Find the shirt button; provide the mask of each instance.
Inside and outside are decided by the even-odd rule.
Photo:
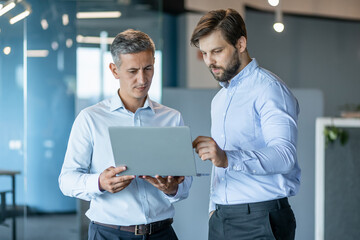
[[[233,170],[237,170],[237,167],[235,166],[234,165]]]
[[[224,112],[223,115],[224,116],[227,114]]]
[[[221,178],[222,181],[224,181],[224,178]]]
[[[221,138],[224,138],[224,134],[223,135],[222,133]]]
[[[256,170],[253,170],[253,173],[256,173]]]

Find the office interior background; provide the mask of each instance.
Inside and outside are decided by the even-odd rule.
[[[275,73],[292,89],[300,104],[298,158],[302,173],[302,185],[298,195],[290,199],[297,219],[296,240],[358,239],[360,232],[360,161],[359,150],[360,142],[359,119],[340,117],[343,112],[359,112],[360,105],[360,2],[351,0],[282,0],[278,6],[271,6],[267,0],[175,0],[0,0],[0,168],[4,174],[0,175],[1,204],[5,209],[0,208],[0,239],[86,239],[87,220],[84,214],[88,203],[63,196],[58,187],[58,176],[60,172],[72,123],[80,110],[116,93],[118,82],[111,76],[108,66],[110,61],[109,46],[116,34],[128,28],[140,30],[149,34],[156,44],[156,70],[150,94],[151,98],[181,111],[186,125],[190,125],[193,137],[210,134],[210,101],[220,88],[205,66],[197,49],[190,47],[189,40],[193,29],[200,17],[207,11],[220,8],[234,8],[244,16],[248,32],[248,49],[250,56],[256,58],[261,66]],[[176,204],[176,214],[173,225],[180,240],[207,240],[208,202],[210,177],[199,177],[195,179],[188,199]],[[316,141],[316,122],[319,118],[330,120],[329,126],[335,126],[338,120],[350,120],[350,124],[337,128],[348,133],[348,140],[344,146],[338,140],[325,146]],[[210,172],[211,164],[197,159],[198,171]],[[86,12],[113,12],[111,17],[86,15]],[[13,172],[16,180],[15,195],[7,191],[12,190],[12,179],[5,171]],[[325,165],[318,164],[317,152],[325,153]],[[284,30],[278,33],[273,26],[277,22],[283,24]],[[6,210],[12,208],[13,195],[17,206],[15,211]],[[15,233],[12,229],[14,215],[16,224]],[[20,14],[26,18],[15,19]]]

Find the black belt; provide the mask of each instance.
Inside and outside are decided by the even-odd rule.
[[[107,224],[102,223],[94,221],[92,222],[95,224],[115,229],[134,233],[136,235],[142,235],[151,234],[159,231],[171,225],[174,219],[170,218],[161,221],[155,222],[148,224],[135,225],[127,226],[123,226]]]
[[[244,204],[226,205],[216,204],[216,209],[231,210],[231,209],[236,210],[241,212],[260,211],[273,210],[286,208],[290,207],[287,196],[284,198],[262,202],[248,203]]]

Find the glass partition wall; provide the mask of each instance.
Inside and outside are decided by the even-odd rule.
[[[58,188],[58,179],[66,149],[69,135],[73,121],[80,110],[116,93],[120,83],[112,77],[108,65],[112,60],[108,49],[116,34],[130,28],[146,32],[154,40],[156,47],[156,69],[150,94],[152,100],[161,101],[162,75],[162,27],[161,0],[109,0],[105,1],[65,0],[22,0],[22,4],[31,7],[30,15],[16,23],[10,25],[9,20],[16,12],[9,12],[0,17],[0,181],[1,203],[8,209],[12,209],[13,199],[17,205],[16,211],[10,211],[11,215],[6,215],[0,207],[0,239],[38,239],[87,239],[87,219],[84,214],[88,203],[64,196]],[[115,16],[109,18],[105,16],[86,17],[87,12],[115,12]],[[0,13],[2,7],[13,1],[0,0]],[[11,193],[13,175],[15,180],[15,194]],[[14,1],[18,5],[21,1]]]
[[[26,199],[25,195],[26,169],[26,147],[27,143],[26,138],[26,63],[24,52],[26,49],[26,41],[24,33],[26,30],[26,24],[24,21],[13,25],[9,23],[9,19],[7,15],[3,15],[0,19],[0,197],[0,239],[22,239],[24,236],[24,222],[22,217],[25,213],[25,206]]]

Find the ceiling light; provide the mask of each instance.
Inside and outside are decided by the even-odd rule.
[[[27,57],[47,57],[49,53],[49,51],[47,50],[27,50]]]
[[[47,20],[46,19],[42,19],[40,23],[41,23],[42,29],[44,30],[48,29],[48,25],[49,27]]]
[[[109,11],[105,12],[79,12],[76,14],[76,18],[81,19],[98,18],[119,18],[121,16],[121,12],[119,11]]]
[[[62,22],[64,26],[68,25],[69,21],[69,17],[68,14],[63,14],[62,17]]]
[[[276,6],[275,17],[275,23],[273,25],[274,30],[279,33],[283,32],[284,28],[283,19],[283,15],[281,7],[281,2],[278,2],[280,3]]]
[[[99,44],[101,43],[101,39],[100,37],[90,36],[85,36],[79,35],[76,37],[76,41],[79,43],[97,44]],[[114,37],[110,37],[106,38],[106,43],[108,44],[112,44],[112,43],[114,39]]]
[[[73,40],[69,38],[69,39],[66,40],[66,46],[69,48],[71,48],[73,44]]]
[[[5,55],[9,55],[11,52],[11,47],[8,46],[4,48],[3,51]]]
[[[0,9],[0,16],[4,15],[6,13],[15,7],[16,4],[12,1],[10,2],[4,6]]]
[[[3,6],[4,5],[0,3],[0,10]]]
[[[53,41],[51,44],[52,49],[55,51],[58,49],[59,45],[57,41]]]
[[[23,12],[17,15],[10,19],[10,24],[13,24],[27,17],[31,12],[28,8],[27,10],[26,10]]]
[[[270,5],[275,7],[276,6],[279,4],[279,0],[268,0],[268,2]]]
[[[283,32],[284,28],[284,24],[280,22],[275,22],[277,23],[274,23],[273,27],[275,31],[281,33],[279,32]]]

